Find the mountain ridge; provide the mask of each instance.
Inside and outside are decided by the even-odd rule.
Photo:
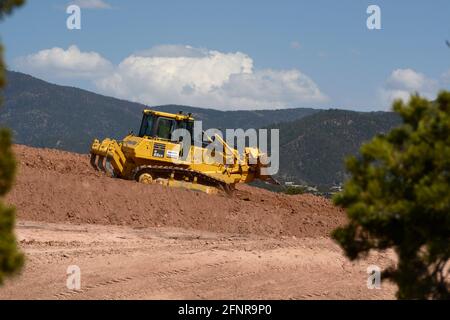
[[[342,182],[345,178],[343,159],[350,154],[356,154],[361,144],[376,134],[386,132],[399,123],[398,116],[389,112],[360,112],[334,109],[324,110],[305,108],[266,110],[251,110],[225,111],[177,105],[151,106],[152,109],[175,113],[181,111],[193,113],[197,120],[203,120],[203,129],[212,128],[224,129],[229,128],[275,128],[280,129],[280,171],[277,177],[282,180],[328,187]],[[142,110],[149,107],[142,104],[106,96],[78,88],[53,84],[26,74],[7,71],[8,84],[3,92],[3,105],[0,109],[0,126],[7,126],[13,130],[15,143],[38,147],[53,148],[80,153],[87,153],[93,138],[102,139],[106,137],[120,139],[131,130],[137,132],[140,125]]]
[[[176,113],[180,110],[193,113],[197,120],[203,120],[203,128],[243,128],[260,127],[272,123],[274,119],[278,120],[295,119],[317,112],[317,110],[301,108],[285,110],[225,111],[176,105],[154,106],[149,107],[143,104],[110,97],[73,87],[57,85],[19,72],[7,71],[8,84],[3,92],[3,104],[0,110],[0,124],[5,125],[13,129],[15,142],[38,147],[51,147],[81,153],[86,153],[93,138],[102,138],[109,137],[120,139],[131,130],[135,131],[139,130],[142,109],[148,108]],[[61,128],[63,124],[68,126],[65,131]],[[76,139],[71,136],[77,130]]]

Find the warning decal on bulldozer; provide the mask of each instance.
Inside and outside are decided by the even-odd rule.
[[[165,150],[165,145],[163,144],[156,143],[154,144],[153,153],[153,157],[164,158]]]
[[[167,150],[167,152],[166,156],[169,158],[178,159],[179,155],[179,151],[175,150]]]

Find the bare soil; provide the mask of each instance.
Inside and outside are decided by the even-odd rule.
[[[381,290],[368,290],[366,269],[371,263],[383,267],[394,263],[393,253],[373,253],[365,260],[354,263],[347,260],[340,249],[329,237],[332,230],[345,222],[345,212],[333,206],[329,200],[311,195],[288,196],[248,186],[240,186],[234,196],[209,195],[192,191],[155,185],[148,185],[106,177],[90,167],[88,156],[53,150],[16,146],[15,151],[20,165],[16,184],[6,201],[16,206],[18,219],[17,232],[21,247],[28,261],[21,275],[8,281],[0,290],[0,299],[35,298],[64,299],[236,299],[393,299],[395,290],[394,286],[384,283]],[[82,272],[82,291],[71,291],[66,288],[67,266],[77,264]]]

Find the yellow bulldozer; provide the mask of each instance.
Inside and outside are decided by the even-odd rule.
[[[121,141],[107,138],[102,141],[95,139],[91,147],[91,164],[95,169],[103,171],[115,177],[146,183],[157,183],[169,186],[180,187],[210,193],[224,192],[228,194],[232,193],[237,183],[248,183],[256,179],[263,180],[270,183],[278,183],[262,169],[267,166],[267,156],[256,147],[245,147],[243,154],[228,145],[220,135],[208,136],[202,130],[202,145],[194,142],[194,119],[191,114],[179,113],[175,114],[145,109],[143,113],[140,129],[137,135],[131,132]],[[179,138],[174,139],[174,133],[176,129],[182,129],[188,132],[191,140]],[[208,144],[213,142],[219,143],[221,148],[210,153],[205,152]],[[201,156],[200,162],[197,155]]]

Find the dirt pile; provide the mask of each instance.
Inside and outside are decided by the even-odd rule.
[[[169,226],[218,232],[280,236],[313,237],[328,236],[332,229],[345,222],[344,212],[332,206],[329,200],[311,195],[289,196],[247,186],[240,186],[233,197],[209,195],[182,189],[153,185],[145,185],[130,181],[110,178],[102,175],[90,167],[88,156],[55,150],[33,148],[17,145],[15,149],[19,164],[19,172],[14,190],[7,196],[7,201],[17,206],[17,215],[19,219],[40,221],[103,224],[128,225],[137,227],[160,226]]]

